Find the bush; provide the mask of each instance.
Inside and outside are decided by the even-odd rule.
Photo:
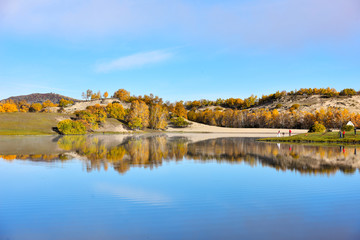
[[[76,111],[75,114],[78,119],[84,122],[86,127],[89,129],[97,129],[98,127],[97,119],[94,113],[93,115],[90,111],[83,110],[81,111]]]
[[[75,121],[68,119],[66,120],[60,121],[57,125],[57,127],[61,134],[67,135],[70,134],[74,135],[77,134],[85,134],[86,132],[86,128],[84,124],[82,122],[78,121]]]
[[[309,132],[325,132],[326,130],[326,128],[323,124],[316,122],[315,121],[314,126],[313,124],[309,130]]]
[[[357,92],[353,89],[347,88],[349,89],[343,89],[340,93],[341,96],[352,96],[357,94]]]
[[[75,103],[73,101],[64,99],[61,99],[59,102],[59,107],[67,107],[72,105]]]
[[[34,103],[32,104],[31,105],[29,111],[32,112],[39,112],[41,111],[43,107],[42,104],[38,103]]]
[[[353,131],[354,130],[354,126],[350,125],[346,125],[342,127],[341,130],[344,131]]]
[[[298,104],[294,104],[290,107],[294,109],[299,109],[300,105]]]
[[[171,121],[174,125],[175,127],[184,128],[190,125],[191,125],[191,123],[186,121],[184,118],[180,117],[175,117],[177,118],[172,118]]]
[[[274,107],[277,109],[281,108],[283,105],[279,103]]]

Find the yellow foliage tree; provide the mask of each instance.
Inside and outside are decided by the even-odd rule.
[[[109,94],[107,93],[109,92],[105,92],[103,95],[104,98],[107,98]]]
[[[152,129],[165,129],[167,125],[167,120],[166,122],[167,116],[167,112],[165,108],[159,104],[152,104],[150,108],[150,112],[149,127]]]
[[[7,112],[18,112],[18,109],[16,104],[12,101],[8,101],[3,104],[2,105],[2,109],[3,109],[2,111]],[[0,111],[1,113],[1,110]]]
[[[186,118],[187,120],[187,112],[184,106],[182,101],[178,102],[177,102],[174,109],[174,112],[173,112],[176,116]]]
[[[125,111],[122,105],[123,104],[118,103],[114,102],[116,103],[109,103],[106,107],[106,112],[108,116],[108,117],[113,118],[120,120],[124,120],[125,115]]]
[[[139,100],[136,100],[131,103],[130,111],[127,117],[128,124],[130,128],[135,129],[142,129],[149,126],[149,107],[143,101]]]
[[[41,111],[43,107],[42,104],[38,103],[32,103],[29,110],[31,112],[39,112]]]
[[[43,102],[42,106],[43,108],[52,107],[56,107],[57,105],[53,103],[51,102],[53,101],[47,100],[44,102]]]

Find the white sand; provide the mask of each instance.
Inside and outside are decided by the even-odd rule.
[[[192,122],[191,126],[184,128],[180,128],[168,127],[167,132],[173,132],[196,133],[219,133],[224,134],[222,133],[230,134],[235,136],[248,137],[276,137],[279,130],[286,135],[287,137],[289,133],[289,129],[282,129],[260,128],[231,128],[211,126],[199,123]],[[305,133],[309,130],[303,129],[291,129],[293,135]]]

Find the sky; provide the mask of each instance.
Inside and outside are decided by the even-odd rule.
[[[125,88],[133,95],[155,94],[169,101],[238,97],[245,98],[253,94],[259,96],[281,90],[289,91],[302,88],[334,87],[339,90],[346,88],[360,89],[360,0],[166,0],[0,0],[0,99],[18,95],[53,92],[80,99],[81,93],[89,89],[113,94],[117,89]]]

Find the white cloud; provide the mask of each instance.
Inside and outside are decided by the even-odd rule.
[[[173,57],[173,53],[163,50],[158,50],[156,51],[145,52],[137,53],[132,55],[121,57],[117,59],[107,62],[101,63],[96,66],[96,71],[101,72],[107,72],[117,70],[125,70],[142,67],[146,65],[153,64],[166,61]]]
[[[99,183],[94,186],[94,190],[102,194],[109,194],[114,197],[131,201],[136,203],[154,205],[166,205],[170,204],[172,200],[169,196],[162,194],[164,193],[154,192],[154,191],[131,187],[117,185],[113,185],[105,183]]]

